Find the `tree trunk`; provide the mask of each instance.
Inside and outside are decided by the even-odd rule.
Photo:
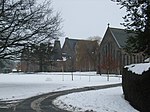
[[[109,81],[109,71],[108,69],[107,76],[107,81]]]

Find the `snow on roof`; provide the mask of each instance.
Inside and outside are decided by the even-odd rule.
[[[132,71],[132,73],[135,73],[141,75],[144,71],[148,71],[150,68],[150,63],[142,63],[138,64],[133,64],[125,66],[125,68],[128,68],[128,71]]]

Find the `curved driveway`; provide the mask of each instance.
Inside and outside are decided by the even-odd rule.
[[[99,86],[93,86],[81,88],[68,90],[61,91],[55,92],[53,92],[41,95],[30,98],[15,104],[10,104],[12,105],[7,108],[4,108],[0,107],[0,108],[0,112],[70,112],[68,111],[62,110],[58,108],[54,105],[52,103],[53,100],[58,97],[64,95],[76,92],[80,92],[92,90],[104,89],[114,87],[121,86],[121,83],[116,84],[107,85]],[[1,106],[2,103],[0,101],[0,106]],[[4,106],[4,103],[3,104]]]

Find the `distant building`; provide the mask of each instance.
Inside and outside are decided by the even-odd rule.
[[[102,41],[100,45],[98,57],[98,73],[102,74],[105,73],[105,74],[110,73],[121,74],[123,66],[134,63],[140,63],[144,61],[144,58],[142,54],[141,53],[135,54],[130,54],[126,52],[125,51],[123,48],[126,44],[127,38],[130,38],[131,36],[135,36],[135,34],[130,32],[131,33],[128,32],[124,29],[112,28],[108,27]]]
[[[97,64],[96,60],[97,62],[97,52],[99,45],[98,46],[98,41],[96,40],[93,41],[89,40],[82,40],[78,42],[76,46],[76,69],[80,71],[96,71]]]
[[[52,72],[65,71],[95,71],[96,69],[96,62],[98,45],[97,41],[88,40],[84,40],[72,39],[66,38],[64,44],[62,48],[61,47],[60,42],[59,40],[55,40],[52,52],[52,54],[49,59],[47,61],[49,62],[45,64],[43,70]],[[40,67],[37,63],[39,63],[39,61],[30,55],[29,56],[30,52],[28,49],[24,49],[24,51],[22,54],[21,58],[21,62],[19,66],[19,69],[24,72],[34,72],[39,71]]]
[[[97,51],[98,45],[97,41],[88,40],[84,40],[72,39],[66,38],[64,44],[62,48],[62,52],[63,58],[67,59],[66,60],[63,67],[64,71],[95,71],[96,69],[96,63]]]
[[[64,71],[76,71],[75,65],[76,57],[76,45],[79,40],[75,39],[69,39],[68,37],[64,39],[66,40],[65,41],[62,48],[62,54],[63,58],[67,59],[66,60],[63,66]]]

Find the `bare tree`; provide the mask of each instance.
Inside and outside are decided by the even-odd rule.
[[[98,36],[92,36],[87,39],[94,41],[97,41],[99,45],[101,43],[102,37]]]
[[[99,67],[101,68],[99,69],[102,69],[106,71],[107,73],[107,81],[109,81],[109,76],[110,72],[114,71],[118,71],[117,70],[119,66],[119,64],[118,60],[114,60],[113,56],[111,54],[107,54],[109,55],[105,55],[103,58],[103,61],[101,63]]]
[[[11,59],[19,55],[24,47],[26,46],[30,46],[34,44],[38,44],[44,42],[49,41],[60,36],[60,28],[61,30],[60,24],[62,20],[60,17],[60,14],[54,14],[53,10],[51,6],[50,2],[45,2],[41,4],[40,5],[36,4],[36,0],[0,0],[0,59]]]

